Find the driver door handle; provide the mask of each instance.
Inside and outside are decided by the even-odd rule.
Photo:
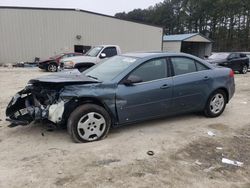
[[[161,86],[160,89],[167,89],[171,87],[167,84],[165,84]]]
[[[203,79],[204,81],[205,79],[205,81],[210,79],[210,77],[209,76],[205,76]]]

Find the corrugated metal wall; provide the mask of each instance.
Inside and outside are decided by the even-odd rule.
[[[15,9],[0,8],[0,63],[11,63],[23,61],[31,61],[36,57],[45,58],[63,52],[67,52],[74,51],[74,45],[86,45],[109,44],[116,44],[121,46],[123,52],[140,51],[161,50],[162,46],[162,28],[145,25],[126,21],[80,11],[68,10]],[[76,35],[80,35],[83,37],[80,40],[76,39]]]
[[[182,42],[180,41],[174,42],[170,41],[170,42],[165,41],[164,43],[163,41],[163,51],[174,52],[181,52],[181,46]]]

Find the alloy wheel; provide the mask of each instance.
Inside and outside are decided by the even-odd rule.
[[[85,140],[89,141],[93,141],[98,139],[104,134],[106,127],[106,122],[104,118],[101,114],[94,112],[90,112],[82,117],[79,121],[77,126],[77,130],[80,137]]]
[[[210,104],[210,108],[211,112],[213,112],[215,114],[219,114],[223,109],[225,102],[224,96],[222,94],[218,93],[211,99]]]

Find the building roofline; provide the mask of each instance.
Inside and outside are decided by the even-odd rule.
[[[200,33],[186,33],[189,34],[194,34],[184,39],[180,40],[162,40],[165,42],[185,42],[185,41],[198,35],[199,35],[204,38],[208,40],[209,42],[210,40],[210,44],[211,43],[215,42],[211,39],[210,39],[202,34]],[[175,34],[178,35],[183,35],[181,34]]]
[[[196,33],[196,34],[192,36],[187,38],[184,40],[183,39],[184,43],[186,39],[187,40],[198,35],[199,35],[204,38],[208,40],[212,43],[215,42],[213,40],[200,33]]]
[[[117,17],[104,14],[100,13],[98,13],[90,11],[74,8],[57,8],[41,7],[29,7],[13,6],[0,6],[0,9],[20,9],[37,10],[50,10],[67,11],[77,11],[91,14],[106,17],[116,19],[129,22],[140,24],[144,25],[149,26],[155,27],[163,29],[164,27],[162,26],[151,24],[141,22],[137,21],[133,21],[133,20],[117,18]]]
[[[186,38],[181,41],[184,41],[194,37],[201,34],[197,33],[193,33],[193,35]],[[202,35],[202,37],[203,37],[203,36]]]

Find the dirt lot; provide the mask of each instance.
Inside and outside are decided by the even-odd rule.
[[[98,142],[86,144],[76,144],[72,142],[65,130],[54,130],[48,129],[48,125],[34,124],[25,127],[7,128],[8,124],[5,120],[5,107],[15,93],[24,87],[29,79],[48,74],[37,69],[18,69],[0,68],[0,188],[9,187],[95,187],[119,188],[132,187],[210,187],[250,188],[250,73],[246,75],[236,74],[237,92],[221,117],[214,119],[209,119],[197,114],[184,115],[113,129],[106,139]],[[237,167],[230,165],[226,165],[221,162],[222,157],[240,161],[244,163],[242,167]],[[208,130],[213,132],[217,135],[212,137],[207,134]],[[151,150],[155,153],[152,157],[146,153]],[[222,146],[222,150],[215,149]]]

